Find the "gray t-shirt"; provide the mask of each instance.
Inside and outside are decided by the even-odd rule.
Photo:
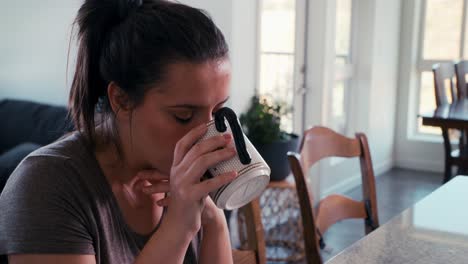
[[[53,254],[95,254],[97,263],[132,263],[151,235],[143,236],[132,231],[125,221],[111,188],[101,170],[93,152],[86,148],[83,139],[77,132],[52,144],[35,151],[23,160],[10,177],[0,197],[0,255],[19,254],[38,254],[42,253]],[[196,236],[187,250],[184,263],[197,263],[199,236]]]

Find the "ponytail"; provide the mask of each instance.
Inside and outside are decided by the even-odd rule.
[[[69,102],[70,114],[77,130],[82,132],[90,138],[94,138],[95,130],[95,109],[99,99],[106,94],[107,86],[109,82],[104,79],[101,73],[100,66],[100,60],[106,36],[114,27],[123,21],[131,10],[140,6],[142,1],[121,0],[117,1],[107,0],[86,0],[79,10],[76,18],[74,24],[79,27],[78,38],[79,43],[75,73],[71,88]]]

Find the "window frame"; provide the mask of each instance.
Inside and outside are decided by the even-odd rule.
[[[463,59],[466,53],[468,56],[468,51],[465,51],[465,38],[467,27],[467,22],[468,0],[463,0],[461,25],[459,58],[455,58],[452,60],[448,59],[444,60],[424,59],[424,45],[427,2],[429,0],[419,0],[419,4],[414,5],[418,10],[415,11],[419,13],[419,21],[416,21],[417,25],[417,46],[416,44],[417,54],[416,65],[413,65],[416,71],[414,79],[413,94],[414,96],[409,100],[408,122],[407,126],[408,138],[412,140],[437,143],[442,142],[441,134],[424,133],[419,131],[419,110],[421,102],[421,84],[422,80],[421,76],[423,72],[432,72],[432,66],[437,63],[452,62]]]
[[[351,14],[350,37],[348,63],[341,65],[336,64],[335,60],[337,56],[335,47],[334,49],[335,55],[333,59],[333,70],[332,77],[328,99],[328,108],[327,123],[335,129],[337,124],[341,121],[340,119],[344,119],[344,131],[338,131],[348,135],[354,128],[353,125],[354,108],[353,110],[354,103],[353,90],[355,90],[356,84],[355,80],[356,76],[356,56],[358,44],[358,33],[357,24],[359,5],[359,1],[351,0]],[[333,88],[334,89],[337,81],[344,81],[344,103],[343,107],[344,111],[344,118],[333,118],[332,114],[333,112]],[[340,0],[335,0],[331,8],[335,9],[333,23],[336,23],[336,1]],[[333,25],[334,31],[334,43],[336,40],[336,25]]]

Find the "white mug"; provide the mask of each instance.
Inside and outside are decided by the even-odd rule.
[[[236,115],[231,109],[225,107],[215,112],[215,119],[207,123],[208,131],[201,139],[202,140],[215,136],[229,133],[233,135],[233,140],[236,146],[237,155],[231,159],[220,163],[208,170],[209,177],[215,177],[221,174],[233,171],[237,171],[238,175],[233,181],[223,186],[209,194],[218,208],[230,210],[240,208],[260,195],[269,183],[271,170],[267,164],[249,140],[242,131]]]

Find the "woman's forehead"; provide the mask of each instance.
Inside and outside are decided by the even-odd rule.
[[[163,82],[168,82],[173,84],[182,83],[207,82],[212,82],[231,74],[231,66],[229,61],[226,57],[222,59],[212,60],[205,62],[201,63],[183,62],[179,62],[173,63],[167,66]]]
[[[168,67],[164,80],[158,85],[158,89],[150,89],[155,91],[150,93],[163,100],[165,105],[182,104],[201,106],[206,106],[219,103],[225,100],[229,94],[229,87],[231,75],[229,62],[210,61],[205,63],[198,64],[190,63],[174,63]]]

